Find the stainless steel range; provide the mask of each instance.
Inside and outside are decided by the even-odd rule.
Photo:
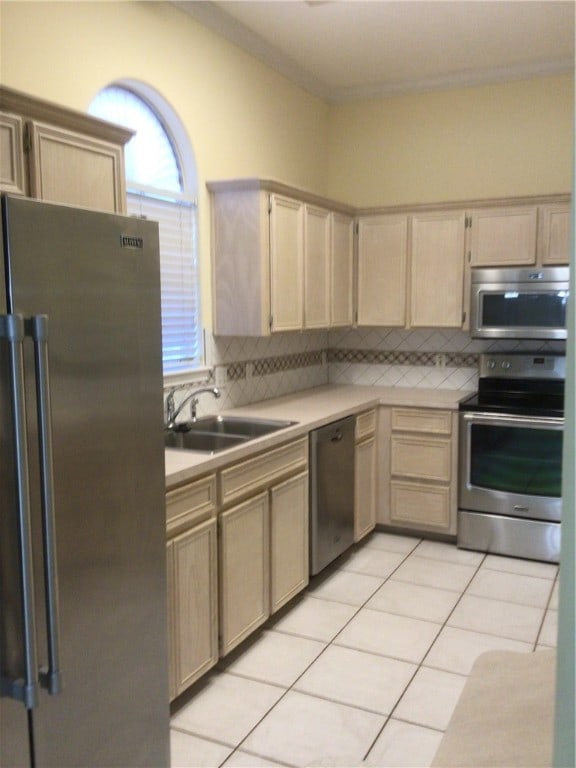
[[[562,446],[564,420],[565,359],[563,355],[531,353],[500,353],[481,355],[479,392],[460,404],[458,546],[468,549],[553,562],[559,562],[560,548]]]

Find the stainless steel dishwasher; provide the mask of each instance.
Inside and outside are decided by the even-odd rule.
[[[310,432],[310,573],[314,576],[354,543],[354,443],[355,417],[351,416]]]

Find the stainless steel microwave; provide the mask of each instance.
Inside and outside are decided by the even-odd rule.
[[[566,322],[569,291],[569,267],[523,267],[519,268],[477,268],[472,270],[471,289],[470,334],[475,338],[502,339],[567,339]]]

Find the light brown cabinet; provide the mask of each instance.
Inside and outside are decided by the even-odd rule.
[[[463,323],[463,307],[465,236],[465,212],[460,210],[396,215],[370,216],[359,219],[358,236],[358,325],[400,327],[461,327]]]
[[[218,589],[216,503],[215,495],[216,479],[214,474],[167,492],[166,508],[168,540],[167,547],[168,619],[170,698],[174,699],[218,661]]]
[[[6,88],[0,88],[0,188],[4,191],[53,202],[67,204],[109,212],[126,212],[126,201],[124,158],[124,144],[132,137],[132,132],[95,118],[36,99]]]
[[[330,327],[330,271],[331,223],[330,212],[325,209],[305,204],[304,209],[305,222],[304,227],[304,308],[303,327],[307,329],[324,329]]]
[[[570,205],[567,201],[538,205],[520,205],[472,210],[468,218],[469,236],[469,261],[471,266],[500,267],[510,266],[549,265],[564,265],[570,262]]]
[[[351,318],[352,274],[352,259],[351,220],[336,219],[332,210],[318,203],[318,198],[274,182],[254,180],[239,180],[230,182],[212,182],[207,185],[211,193],[212,231],[213,323],[215,335],[266,336],[274,332],[331,327],[333,310],[335,325],[341,325]]]
[[[355,445],[355,503],[354,526],[354,541],[358,542],[374,529],[376,524],[376,440],[375,436],[376,424],[376,413],[374,409],[356,416]]]
[[[220,648],[222,656],[227,654],[264,622],[270,614],[269,599],[270,568],[269,521],[269,496],[265,491],[219,515],[220,535],[219,546],[220,598]]]
[[[410,298],[409,321],[410,327],[446,327],[457,328],[463,325],[465,229],[465,212],[457,210],[416,214],[411,217],[411,250],[409,292]]]
[[[380,326],[403,327],[407,324],[406,311],[406,301],[408,266],[408,216],[385,215],[381,216],[361,218],[358,223],[358,276],[357,325],[362,326]]]
[[[538,210],[535,206],[516,206],[473,210],[470,214],[470,263],[472,267],[481,266],[511,266],[536,263],[536,241]]]
[[[351,216],[331,211],[330,284],[330,328],[352,326],[354,307],[353,301],[354,233],[354,222]]]
[[[570,263],[571,228],[572,219],[570,203],[557,203],[539,206],[539,225],[538,260],[543,266],[566,265]]]
[[[220,573],[220,651],[224,656],[246,638],[272,614],[307,586],[309,578],[308,516],[308,440],[300,439],[227,467],[220,472],[220,499],[223,506],[235,504],[220,513],[219,567]]]
[[[457,491],[457,412],[420,408],[394,408],[381,408],[381,439],[386,441],[386,447],[380,451],[381,495],[378,522],[398,528],[455,535],[456,531]]]
[[[270,489],[270,612],[275,612],[306,587],[309,581],[308,508],[308,473],[304,472]]]

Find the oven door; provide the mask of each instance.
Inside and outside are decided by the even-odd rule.
[[[563,419],[470,412],[460,412],[459,508],[467,510],[527,519],[559,522],[561,518],[561,486]]]

